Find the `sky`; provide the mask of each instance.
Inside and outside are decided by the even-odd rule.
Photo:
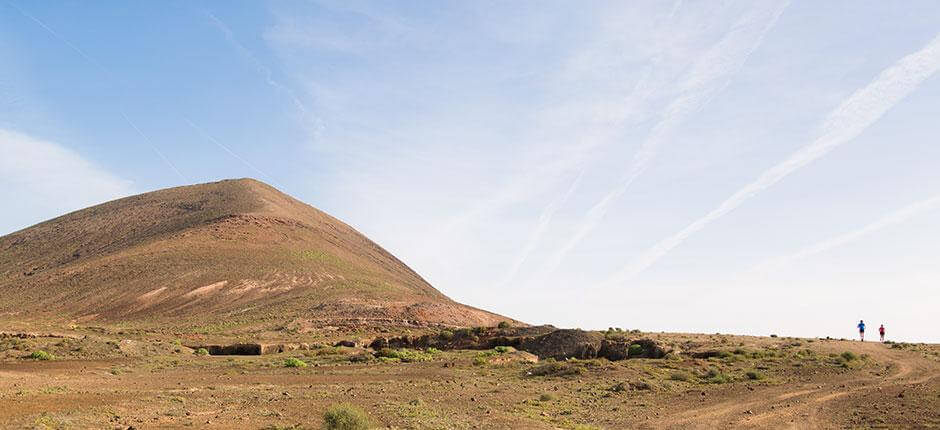
[[[7,234],[61,214],[116,198],[171,186],[253,176],[345,221],[387,249],[453,299],[531,323],[590,329],[617,327],[655,331],[853,338],[860,318],[874,328],[883,323],[894,340],[940,342],[940,120],[940,4],[933,2],[640,1],[552,2],[167,1],[158,3],[0,0],[0,234]]]

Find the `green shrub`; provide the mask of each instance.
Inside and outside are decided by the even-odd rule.
[[[859,359],[858,355],[853,352],[849,351],[846,351],[841,354],[841,357],[846,361],[851,361]]]
[[[195,351],[196,356],[197,355],[204,356],[209,355],[209,351],[205,348],[200,348]]]
[[[502,321],[498,323],[497,327],[501,329],[511,328],[510,327],[510,323],[507,321]]]
[[[684,371],[677,371],[670,374],[670,379],[676,381],[688,381],[690,378],[690,374]]]
[[[445,341],[449,341],[453,339],[455,334],[451,331],[447,330],[442,330],[438,335],[439,338]]]
[[[31,353],[28,358],[36,360],[40,360],[44,361],[55,360],[56,357],[54,355],[42,350],[38,350]]]
[[[441,352],[435,349],[436,352],[425,351],[406,349],[398,349],[384,348],[377,352],[376,356],[380,358],[398,359],[399,361],[408,363],[413,362],[433,361],[434,354]]]
[[[292,358],[289,358],[284,361],[284,365],[285,367],[294,368],[302,368],[307,367],[307,363],[300,359],[291,357]]]
[[[720,350],[722,351],[718,351],[717,356],[719,358],[728,358],[732,356],[733,355],[731,352],[724,350]]]
[[[643,355],[644,351],[643,347],[639,344],[631,344],[628,348],[628,356],[638,356]]]
[[[494,351],[500,354],[511,352],[515,349],[514,348],[507,346],[495,346]]]
[[[484,366],[489,363],[485,356],[478,356],[473,358],[472,364],[475,366]]]
[[[710,369],[703,378],[706,383],[715,384],[721,384],[733,382],[731,376],[726,375],[715,369]]]
[[[759,380],[764,379],[764,375],[756,371],[747,371],[746,374],[747,378],[751,380]]]
[[[344,403],[342,404],[334,405],[325,411],[323,417],[323,428],[326,430],[368,430],[372,425],[372,421],[364,411],[357,407],[349,404]]]
[[[534,367],[528,371],[528,375],[533,376],[563,376],[576,375],[584,373],[585,369],[582,365],[565,362],[559,362],[552,360],[547,360],[544,364]]]
[[[556,396],[550,393],[544,393],[540,395],[539,400],[543,402],[554,401],[556,398]]]

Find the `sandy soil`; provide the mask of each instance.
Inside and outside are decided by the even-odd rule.
[[[933,345],[894,345],[818,339],[766,338],[718,335],[637,334],[683,348],[663,359],[634,359],[612,362],[602,359],[553,363],[553,371],[545,372],[547,363],[530,363],[491,351],[454,351],[432,352],[430,361],[405,363],[375,361],[355,363],[367,349],[330,347],[265,356],[200,356],[168,339],[121,339],[112,332],[81,340],[61,338],[18,339],[4,344],[7,358],[0,362],[0,424],[1,428],[272,428],[320,428],[321,413],[332,404],[348,402],[365,409],[381,428],[448,429],[491,429],[826,428],[940,428],[940,347]],[[55,349],[68,349],[63,358],[45,362],[21,358],[37,348]],[[305,368],[284,368],[287,357],[298,357],[310,365]],[[694,358],[693,353],[710,350],[723,352],[718,357]]]

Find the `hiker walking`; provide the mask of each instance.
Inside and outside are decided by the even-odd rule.
[[[857,326],[859,330],[860,340],[864,341],[865,324],[863,320],[860,320],[860,321]]]
[[[879,329],[880,339],[881,342],[883,343],[885,340],[885,330],[886,332],[884,325],[882,324]]]

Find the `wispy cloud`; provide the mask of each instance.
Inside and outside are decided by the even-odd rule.
[[[120,178],[85,159],[77,153],[59,144],[39,139],[16,131],[0,129],[0,183],[0,201],[4,201],[4,216],[0,222],[0,234],[4,234],[60,214],[134,193],[131,182]]]
[[[856,91],[833,111],[828,116],[821,125],[816,139],[784,161],[763,173],[757,180],[743,187],[723,202],[718,207],[680,231],[658,243],[609,279],[607,284],[617,284],[627,281],[647,269],[689,237],[738,207],[753,196],[770,187],[799,169],[827,154],[837,147],[855,138],[890,109],[940,69],[940,34],[920,50],[901,59],[878,75],[871,83]]]
[[[35,23],[48,33],[78,54],[87,62],[98,69],[106,78],[109,83],[113,84],[118,81],[117,76],[109,69],[89,55],[75,44],[71,42],[41,20],[22,9],[8,2],[8,4],[22,15]],[[188,180],[178,169],[154,144],[151,138],[140,129],[137,125],[126,113],[122,107],[117,107],[120,114],[127,124],[131,126],[144,140],[145,142],[171,170],[185,182]]]
[[[263,76],[265,82],[277,92],[287,97],[298,113],[301,124],[314,139],[318,138],[323,129],[324,125],[322,118],[313,114],[302,100],[298,97],[297,93],[288,86],[275,79],[273,71],[267,66],[250,50],[236,38],[234,32],[220,19],[212,13],[206,12],[205,14],[212,24],[222,32],[226,40],[250,65],[256,72]]]
[[[777,21],[788,3],[782,3],[768,7],[763,4],[741,17],[724,36],[721,40],[704,53],[678,85],[680,92],[668,106],[662,116],[634,156],[618,184],[589,209],[578,225],[575,232],[547,261],[541,276],[548,277],[564,262],[568,254],[592,232],[607,214],[612,203],[620,198],[637,178],[647,169],[661,146],[668,141],[674,130],[691,115],[701,110],[712,98],[726,87],[733,76],[760,45],[764,37]],[[639,89],[649,91],[646,85],[638,85]]]
[[[514,280],[522,266],[528,259],[530,255],[540,243],[547,230],[551,223],[553,217],[557,210],[564,205],[578,187],[583,177],[583,172],[581,172],[566,192],[560,195],[550,202],[541,213],[538,221],[530,237],[521,251],[514,260],[510,269],[497,284],[498,288],[504,287]]]
[[[792,254],[771,259],[757,265],[748,272],[752,273],[766,273],[786,267],[793,263],[830,250],[857,240],[885,228],[904,222],[917,215],[940,206],[940,195],[932,197],[909,205],[890,213],[879,219],[865,226],[841,235],[824,240]]]

